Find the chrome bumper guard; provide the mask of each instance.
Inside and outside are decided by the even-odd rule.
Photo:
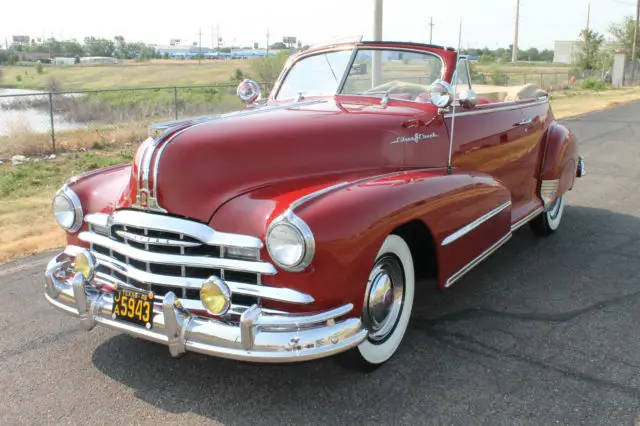
[[[59,309],[74,316],[79,317],[88,331],[98,324],[148,340],[167,345],[172,356],[179,356],[188,351],[237,360],[272,363],[305,361],[330,356],[354,347],[366,339],[367,333],[359,318],[336,319],[348,314],[354,307],[350,304],[324,312],[312,314],[267,314],[255,305],[243,313],[238,324],[229,323],[210,318],[194,316],[184,309],[173,292],[166,293],[160,309],[155,308],[151,329],[112,319],[113,298],[110,293],[101,292],[93,287],[78,272],[70,279],[59,279],[60,273],[70,265],[70,256],[62,252],[48,263],[46,274],[46,300]]]

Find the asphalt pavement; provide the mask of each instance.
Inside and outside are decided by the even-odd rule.
[[[369,375],[344,369],[332,359],[294,365],[256,365],[190,354],[177,360],[170,357],[166,347],[100,328],[85,332],[78,321],[50,307],[43,297],[43,271],[51,253],[0,266],[0,424],[228,424],[335,424],[570,425],[633,425],[640,416],[640,130],[640,102],[566,121],[579,138],[588,173],[570,194],[561,229],[549,239],[537,238],[524,226],[511,241],[445,293],[423,288],[401,349],[391,362]]]

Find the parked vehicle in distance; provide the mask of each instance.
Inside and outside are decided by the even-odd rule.
[[[98,324],[168,346],[174,357],[189,351],[246,361],[283,362],[311,360],[344,352],[343,357],[367,369],[381,365],[396,353],[409,323],[416,285],[435,283],[444,290],[509,240],[515,230],[528,223],[537,235],[551,235],[562,223],[566,194],[585,170],[573,134],[554,119],[546,93],[531,85],[515,89],[472,85],[467,60],[453,49],[423,44],[356,40],[311,48],[290,58],[265,103],[260,101],[259,85],[248,80],[241,83],[237,93],[249,105],[245,111],[151,125],[149,138],[140,146],[132,163],[91,172],[68,180],[52,203],[58,224],[67,231],[68,246],[47,265],[45,298],[54,306],[81,319],[88,329]]]

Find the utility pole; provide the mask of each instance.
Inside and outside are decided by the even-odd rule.
[[[200,66],[201,54],[201,49],[202,33],[202,29],[203,28],[199,27],[199,31],[198,36],[199,34],[198,51],[198,63]]]
[[[373,31],[374,37],[374,41],[382,41],[383,19],[383,0],[374,0],[374,26]],[[379,50],[373,50],[372,55],[372,86],[374,87],[379,85],[381,81],[382,68],[381,55]]]
[[[516,14],[515,27],[514,40],[513,44],[512,61],[513,63],[517,62],[518,56],[518,40],[519,22],[520,0],[517,0]]]
[[[433,29],[434,25],[433,20],[433,16],[431,16],[429,25],[430,27],[430,33],[429,44],[433,44]]]
[[[267,29],[266,36],[266,53],[265,57],[267,57],[269,56],[270,42],[270,33],[269,29]]]
[[[637,52],[638,30],[639,21],[640,15],[640,0],[637,0],[636,8],[636,12],[634,33],[634,37],[632,49],[632,73],[631,78],[632,82],[635,81],[635,74],[636,66]]]
[[[585,48],[587,48],[588,39],[589,39],[590,19],[590,2],[588,5],[587,18],[585,30],[584,34],[584,38]]]
[[[215,38],[214,25],[211,25],[211,51],[213,52],[215,49]]]

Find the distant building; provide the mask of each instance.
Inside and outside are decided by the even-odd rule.
[[[71,57],[55,57],[52,62],[54,65],[63,66],[75,65],[75,58]]]
[[[49,53],[33,52],[20,52],[19,55],[20,61],[43,61],[47,62],[51,60],[51,56]]]
[[[81,57],[80,60],[81,63],[95,63],[110,64],[114,64],[117,62],[115,58],[111,57]]]
[[[212,50],[207,47],[201,47],[190,45],[153,45],[149,47],[155,48],[156,52],[161,55],[167,54],[171,57],[184,57],[201,53],[208,53]]]
[[[575,64],[577,61],[576,53],[580,51],[582,42],[580,41],[575,40],[571,41],[555,41],[554,56],[553,63],[571,64]]]
[[[581,40],[575,40],[571,41],[555,41],[554,54],[554,63],[559,63],[573,65],[577,63],[578,58],[577,54],[581,51],[583,43]],[[619,46],[614,42],[606,41],[602,44],[601,51],[613,51]]]

